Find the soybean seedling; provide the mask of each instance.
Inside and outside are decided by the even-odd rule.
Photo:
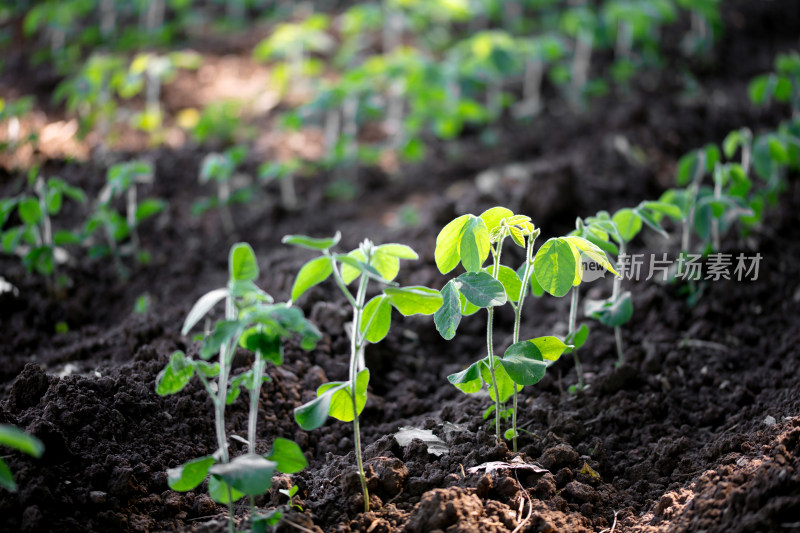
[[[36,458],[40,458],[44,451],[44,446],[40,440],[11,425],[2,424],[0,427],[0,446],[5,446],[22,452]],[[17,492],[18,487],[11,471],[4,460],[0,457],[0,486],[11,492]]]
[[[317,389],[315,399],[295,409],[295,418],[302,429],[312,430],[322,426],[329,415],[340,421],[353,423],[355,453],[362,489],[365,512],[369,510],[369,497],[362,460],[359,416],[367,403],[367,390],[370,374],[365,364],[364,351],[368,343],[376,343],[384,339],[390,330],[392,306],[404,316],[419,314],[432,315],[442,306],[442,297],[437,290],[419,286],[400,287],[393,281],[399,272],[400,259],[414,260],[419,257],[410,247],[400,244],[376,245],[366,238],[357,249],[345,254],[330,251],[340,241],[341,235],[338,231],[333,238],[316,239],[292,234],[283,238],[283,242],[319,252],[320,256],[306,263],[300,270],[292,288],[291,300],[295,301],[310,288],[326,280],[331,276],[353,310],[353,319],[348,331],[350,342],[349,380],[325,383]],[[381,293],[366,301],[368,286],[371,280],[385,285]],[[355,295],[348,287],[349,283],[358,281]]]
[[[566,348],[567,353],[573,353],[578,380],[577,389],[583,389],[584,383],[582,367],[577,351],[585,342],[588,336],[588,330],[584,325],[581,329],[577,329],[577,313],[579,297],[579,288],[584,279],[583,256],[615,275],[616,271],[609,261],[603,250],[582,236],[570,235],[563,237],[551,238],[542,245],[533,260],[533,266],[536,282],[543,291],[560,298],[571,292],[568,331],[565,341],[571,345]]]
[[[640,232],[644,224],[664,237],[669,237],[659,222],[662,216],[679,217],[680,213],[674,205],[661,202],[646,201],[633,208],[621,209],[611,216],[603,210],[593,217],[589,217],[584,221],[578,220],[573,234],[582,237],[605,252],[618,255],[617,269],[623,271],[622,259],[627,257],[626,250],[627,244]],[[625,361],[621,330],[621,326],[628,322],[633,317],[633,305],[630,292],[621,292],[622,275],[618,275],[613,279],[612,294],[609,298],[601,300],[586,300],[584,310],[586,315],[606,326],[614,328],[618,359],[617,366],[622,365]]]
[[[142,160],[112,165],[107,172],[107,182],[99,195],[96,210],[86,223],[84,231],[88,236],[102,229],[107,245],[93,245],[89,255],[103,257],[110,254],[116,263],[119,272],[124,274],[125,270],[120,260],[123,250],[120,244],[129,237],[131,250],[141,264],[149,262],[149,254],[141,248],[138,230],[141,223],[166,209],[166,202],[160,199],[150,198],[139,200],[138,186],[153,184],[154,177],[152,165]],[[125,196],[125,215],[120,214],[112,205],[113,199]]]
[[[200,183],[204,184],[213,181],[217,183],[217,197],[203,198],[194,203],[192,207],[192,214],[199,215],[213,208],[219,208],[222,223],[226,233],[231,234],[236,228],[228,205],[236,203],[245,203],[251,199],[251,192],[248,187],[236,190],[232,189],[235,170],[243,161],[247,154],[247,149],[241,145],[229,149],[222,153],[211,153],[206,155],[202,162],[199,177]]]
[[[522,306],[533,271],[533,245],[539,233],[527,216],[517,215],[504,207],[494,207],[477,216],[468,214],[458,217],[446,225],[437,236],[435,258],[438,269],[444,274],[449,273],[460,263],[466,272],[449,281],[442,289],[443,305],[434,317],[437,329],[445,339],[452,339],[463,315],[469,315],[481,308],[487,309],[487,324],[486,333],[487,355],[460,372],[448,376],[448,381],[464,393],[476,393],[483,389],[484,383],[489,386],[489,393],[494,405],[496,440],[501,442],[500,419],[509,412],[501,409],[501,405],[513,396],[514,402],[511,412],[512,429],[504,435],[512,440],[515,451],[518,431],[516,423],[517,393],[524,385],[533,385],[543,378],[549,361],[555,361],[567,346],[555,337],[542,337],[519,342],[519,334]],[[514,341],[501,358],[495,355],[493,337],[494,308],[510,302],[515,313]],[[526,249],[525,262],[518,272],[501,264],[503,241],[510,236],[514,243]],[[483,265],[491,252],[492,264],[484,270]]]
[[[38,175],[38,169],[33,169],[29,174],[28,183],[34,194],[23,194],[10,198],[0,199],[0,232],[3,250],[7,253],[19,253],[22,257],[22,261],[29,273],[36,272],[51,279],[52,290],[62,283],[56,277],[57,263],[64,261],[65,253],[61,246],[72,244],[79,244],[82,240],[80,234],[67,230],[54,230],[52,218],[61,211],[64,197],[84,204],[86,197],[81,189],[69,185],[63,180],[56,177],[45,179]],[[3,227],[15,210],[22,225],[3,230]]]
[[[213,454],[195,459],[168,471],[168,483],[173,490],[184,491],[195,489],[209,475],[208,490],[212,499],[229,506],[229,530],[233,532],[233,503],[246,495],[253,497],[270,489],[274,472],[295,473],[308,465],[298,445],[286,439],[275,439],[271,453],[261,457],[255,451],[258,402],[262,382],[266,379],[263,368],[268,360],[279,366],[283,359],[282,343],[291,336],[299,336],[304,349],[312,349],[320,336],[315,327],[305,319],[299,309],[286,304],[272,304],[272,298],[254,284],[259,272],[254,252],[248,244],[240,243],[232,247],[229,258],[229,279],[227,287],[212,290],[199,299],[186,317],[182,330],[185,335],[220,302],[225,301],[225,319],[217,322],[211,332],[205,336],[200,353],[201,360],[195,360],[180,351],[173,353],[169,363],[159,375],[156,382],[156,392],[161,395],[175,394],[184,388],[196,374],[211,397],[214,408],[215,428],[218,450]],[[225,424],[225,407],[238,397],[241,385],[249,388],[251,396],[248,429],[248,452],[230,460]],[[238,345],[255,353],[252,369],[230,380],[234,352]],[[208,362],[215,354],[219,359],[214,363]],[[216,382],[213,387],[209,380],[214,378]]]

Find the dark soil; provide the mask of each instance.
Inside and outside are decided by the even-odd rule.
[[[50,295],[43,280],[26,276],[16,260],[0,257],[3,276],[20,290],[0,295],[0,423],[16,424],[44,441],[46,452],[39,461],[11,452],[5,458],[16,475],[21,491],[0,493],[0,528],[4,531],[219,531],[226,512],[201,490],[178,494],[167,487],[166,469],[215,450],[211,403],[198,381],[167,399],[155,395],[154,378],[176,348],[194,352],[198,346],[178,333],[185,314],[199,295],[225,282],[228,248],[238,239],[253,244],[263,272],[258,284],[279,299],[287,298],[295,272],[310,255],[280,245],[284,233],[327,235],[340,228],[347,248],[368,236],[378,242],[404,242],[420,252],[421,261],[407,264],[401,282],[439,287],[445,282],[432,263],[436,232],[455,215],[501,204],[531,216],[549,237],[569,230],[575,218],[652,198],[670,184],[678,156],[743,125],[758,130],[777,125],[785,109],[756,110],[746,100],[747,79],[770,68],[775,54],[796,44],[800,15],[792,0],[780,2],[731,2],[725,10],[727,32],[712,61],[694,65],[702,91],[687,95],[681,81],[681,60],[631,93],[608,96],[579,117],[555,110],[531,124],[504,124],[498,146],[488,148],[472,137],[436,149],[429,161],[392,180],[373,170],[361,170],[357,202],[336,202],[323,197],[325,175],[297,184],[305,204],[297,213],[281,210],[273,190],[236,212],[237,235],[223,235],[216,213],[195,219],[188,212],[197,192],[196,173],[203,151],[191,149],[147,153],[157,166],[157,181],[150,193],[170,200],[170,210],[142,232],[143,244],[154,256],[151,265],[133,267],[129,280],[121,281],[110,262],[90,261],[81,252],[65,270],[74,282],[63,294]],[[464,396],[444,379],[484,353],[484,316],[465,318],[454,341],[442,341],[429,319],[399,319],[388,338],[366,350],[372,377],[369,401],[361,419],[373,511],[362,514],[350,425],[332,421],[310,434],[296,426],[291,413],[325,381],[344,378],[349,347],[342,325],[349,319],[343,299],[325,283],[299,301],[325,338],[308,354],[289,343],[284,366],[272,369],[261,396],[260,447],[265,453],[276,436],[294,439],[305,449],[311,466],[297,475],[277,479],[277,488],[298,484],[304,512],[291,515],[291,522],[310,530],[387,532],[472,531],[800,531],[800,263],[800,188],[794,178],[764,227],[743,241],[729,236],[724,245],[730,253],[758,251],[763,257],[757,282],[710,282],[699,304],[691,309],[675,287],[646,282],[629,283],[637,313],[623,331],[628,363],[616,369],[613,332],[596,325],[582,357],[590,387],[580,394],[566,392],[577,380],[571,358],[557,362],[542,382],[522,392],[519,419],[526,431],[519,441],[522,459],[544,466],[548,473],[502,470],[471,475],[469,468],[514,457],[505,445],[495,445],[490,422],[481,418],[489,397]],[[564,333],[568,301],[549,298],[533,301],[523,314],[523,335]],[[80,165],[51,160],[45,168],[96,194],[109,161]],[[430,429],[445,441],[450,452],[437,458],[418,440],[402,448],[392,436],[402,425]],[[247,404],[243,397],[227,410],[229,434],[246,433]],[[419,226],[399,228],[388,223],[404,203],[418,206]],[[500,312],[497,325],[498,348],[510,342],[512,316]],[[636,165],[616,148],[621,137],[642,151],[647,161]],[[148,291],[153,302],[148,315],[132,314],[135,298]],[[494,188],[486,193],[476,183],[475,174],[493,168]],[[676,244],[652,239],[637,244],[653,252],[672,251]],[[503,165],[521,163],[528,177],[514,180]],[[284,503],[276,491],[256,500],[265,508]],[[77,222],[85,213],[71,207],[60,220]],[[9,175],[0,192],[11,192],[17,179]],[[243,352],[234,363],[237,370],[248,365]],[[67,323],[69,332],[54,334],[58,322]],[[609,291],[602,281],[592,293]]]

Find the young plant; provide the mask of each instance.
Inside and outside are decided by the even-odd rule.
[[[220,216],[226,233],[231,234],[236,230],[229,206],[238,203],[246,203],[250,200],[252,193],[250,189],[246,187],[233,190],[233,180],[236,168],[242,163],[247,154],[247,149],[242,146],[237,146],[227,150],[223,153],[211,153],[206,155],[202,162],[199,177],[200,184],[204,184],[213,181],[217,184],[217,196],[208,198],[203,198],[194,203],[192,207],[192,214],[199,215],[214,208],[220,208]]]
[[[794,52],[790,54],[779,54],[775,61],[775,72],[758,76],[752,80],[749,86],[750,99],[754,104],[763,105],[773,99],[782,103],[789,103],[792,108],[794,118],[800,117],[800,54]]]
[[[487,310],[486,344],[487,355],[460,372],[448,376],[448,381],[464,393],[477,393],[487,384],[494,404],[486,413],[495,413],[495,433],[498,444],[501,438],[500,419],[509,412],[500,408],[512,396],[514,400],[511,412],[512,428],[504,434],[512,441],[516,452],[517,424],[517,393],[523,386],[535,384],[544,377],[548,362],[557,360],[567,346],[555,337],[541,337],[519,342],[521,311],[533,272],[533,245],[540,231],[534,228],[529,217],[515,214],[504,207],[494,207],[477,216],[468,214],[458,217],[446,225],[436,238],[435,260],[440,273],[447,274],[461,264],[466,272],[449,281],[442,289],[443,304],[434,317],[437,329],[445,339],[453,339],[462,316],[472,314],[482,307]],[[493,333],[495,308],[509,302],[515,314],[513,344],[506,349],[503,358],[495,355]],[[524,264],[517,271],[501,264],[503,243],[507,237],[526,251]],[[492,262],[488,268],[482,268],[491,253]]]
[[[246,495],[250,496],[253,522],[265,518],[255,514],[252,497],[263,493],[270,488],[275,471],[291,474],[301,470],[308,464],[298,445],[288,439],[276,438],[271,453],[263,456],[255,453],[258,405],[262,382],[269,379],[264,373],[266,361],[279,365],[283,362],[283,342],[293,336],[299,336],[303,349],[310,350],[321,336],[315,327],[303,317],[302,311],[288,304],[272,304],[272,298],[255,285],[259,270],[254,252],[248,244],[240,243],[232,247],[229,257],[229,279],[227,287],[212,290],[199,299],[186,317],[182,330],[184,336],[219,303],[225,301],[225,315],[204,338],[199,360],[195,360],[180,351],[173,353],[169,363],[156,379],[156,392],[160,395],[172,395],[183,389],[195,375],[199,378],[211,398],[214,407],[215,429],[218,449],[216,453],[195,459],[168,471],[168,483],[173,490],[186,491],[194,489],[210,475],[208,483],[209,494],[214,501],[227,504],[229,509],[229,531],[234,532],[233,503]],[[225,407],[237,399],[241,386],[250,390],[250,408],[248,427],[247,453],[231,460],[228,449],[228,439],[225,428]],[[237,345],[254,353],[254,362],[251,369],[231,379],[233,357]],[[219,360],[214,363],[207,362],[216,355]],[[215,387],[209,380],[216,378]]]
[[[44,446],[40,440],[28,434],[14,426],[4,424],[0,424],[0,446],[8,447],[22,452],[36,458],[40,458],[44,451]],[[0,487],[12,492],[17,492],[18,488],[13,475],[10,469],[4,460],[0,457]]]
[[[400,260],[414,260],[419,257],[410,247],[400,244],[376,245],[366,238],[357,249],[345,254],[332,252],[342,235],[338,231],[333,238],[316,239],[292,234],[283,238],[283,242],[316,251],[320,256],[306,263],[300,270],[293,286],[291,297],[294,302],[310,288],[331,277],[353,309],[353,319],[347,331],[350,337],[349,380],[326,383],[317,389],[315,399],[295,409],[295,420],[304,430],[313,430],[323,425],[329,415],[340,421],[353,423],[355,455],[362,488],[365,512],[369,510],[369,497],[362,459],[359,417],[366,404],[370,373],[365,364],[364,351],[368,343],[376,343],[384,339],[390,330],[392,306],[404,316],[420,314],[431,315],[442,306],[442,297],[438,291],[420,286],[398,287],[394,280],[399,272]],[[367,291],[370,280],[385,285],[380,294],[367,301]],[[357,288],[354,294],[347,286],[357,281]]]
[[[584,256],[589,264],[596,264],[615,275],[618,275],[602,249],[582,236],[570,235],[563,237],[551,238],[541,246],[532,262],[536,283],[541,290],[559,298],[571,293],[570,309],[567,335],[565,341],[568,345],[565,351],[573,354],[578,381],[576,389],[582,390],[584,385],[583,370],[577,351],[586,341],[589,329],[584,325],[578,330],[577,325],[577,313],[579,297],[579,288],[584,279]]]
[[[112,165],[107,171],[107,182],[99,194],[96,210],[86,223],[84,231],[87,236],[102,230],[107,245],[94,244],[89,254],[96,257],[112,256],[120,273],[126,272],[120,260],[124,252],[128,252],[136,256],[138,262],[145,264],[150,260],[149,254],[141,248],[138,228],[146,220],[163,211],[167,205],[164,200],[153,198],[139,199],[138,186],[153,184],[154,176],[152,165],[141,160]],[[114,208],[113,201],[122,197],[125,201],[125,216]],[[120,244],[130,237],[130,250],[123,249]]]
[[[604,210],[582,222],[579,218],[574,234],[582,237],[605,252],[618,256],[617,270],[625,272],[624,265],[618,260],[627,257],[626,250],[627,244],[641,231],[643,223],[667,239],[668,235],[660,224],[660,220],[664,215],[679,218],[680,214],[674,205],[662,202],[644,201],[633,209],[627,208],[621,209],[612,216]],[[633,305],[630,292],[621,292],[622,275],[617,275],[613,281],[611,297],[601,300],[586,300],[584,311],[586,315],[606,326],[614,328],[618,359],[617,366],[623,365],[625,359],[621,331],[621,327],[633,317]]]
[[[65,260],[65,253],[61,246],[80,243],[82,239],[79,234],[68,230],[54,230],[52,220],[61,210],[64,197],[84,204],[86,198],[84,192],[80,189],[69,185],[62,179],[55,177],[46,180],[38,175],[38,168],[29,173],[28,184],[34,194],[23,194],[10,198],[0,199],[0,232],[3,249],[6,253],[17,253],[21,255],[23,263],[29,273],[36,272],[51,279],[51,288],[55,289],[67,280],[59,280],[57,274],[57,264]],[[22,225],[3,230],[10,217],[15,211]]]
[[[266,182],[277,180],[280,186],[281,201],[285,209],[292,210],[298,208],[298,201],[295,189],[294,182],[295,175],[303,169],[303,161],[297,158],[283,161],[264,163],[259,167],[258,176],[259,180]]]

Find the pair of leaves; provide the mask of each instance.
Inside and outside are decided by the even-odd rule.
[[[405,316],[417,314],[430,315],[435,313],[441,308],[443,300],[442,295],[436,290],[420,286],[410,287],[388,287],[384,289],[383,293],[371,299],[365,306],[363,310],[359,327],[360,332],[368,342],[375,343],[379,342],[387,335],[391,325],[391,308],[393,307]]]
[[[40,440],[26,433],[20,429],[14,426],[4,424],[0,424],[0,446],[5,446],[22,452],[36,458],[40,458],[44,451],[44,446]],[[0,458],[0,487],[12,492],[17,492],[17,485],[10,469],[4,461]]]
[[[534,230],[529,217],[517,215],[505,207],[494,207],[487,210],[477,217],[471,214],[462,215],[453,220],[442,229],[436,238],[435,259],[437,267],[443,275],[454,269],[460,262],[467,272],[479,272],[490,253],[492,243],[498,241],[503,231],[507,231],[517,245],[525,247],[525,237]]]
[[[274,442],[271,452],[265,456],[254,454],[248,454],[238,457],[227,463],[219,463],[213,455],[204,456],[190,461],[178,467],[168,470],[168,483],[171,489],[182,492],[194,489],[210,474],[209,485],[209,493],[214,500],[220,503],[227,503],[229,488],[234,502],[246,494],[260,495],[270,488],[275,471],[291,474],[298,472],[307,466],[307,461],[300,447],[294,441],[278,437]]]
[[[504,402],[513,394],[515,386],[519,391],[523,386],[535,384],[544,377],[548,365],[559,358],[570,347],[554,336],[545,336],[515,343],[509,347],[502,358],[494,356],[494,372],[500,401]],[[488,357],[474,363],[463,371],[448,376],[448,381],[464,393],[475,393],[482,389],[483,383],[489,385],[490,396],[495,400],[495,393],[493,389]]]
[[[354,417],[353,406],[353,398],[349,381],[344,382],[332,382],[324,384],[317,389],[317,398],[295,409],[294,413],[295,419],[302,429],[309,431],[321,427],[329,415],[339,420],[345,422],[353,421]],[[366,405],[367,397],[367,388],[369,380],[369,369],[362,369],[356,377],[356,414],[360,415]]]
[[[174,394],[182,390],[190,381],[197,371],[205,376],[211,378],[216,377],[220,371],[218,362],[211,364],[204,361],[196,361],[188,357],[181,351],[175,351],[172,355],[168,364],[159,374],[156,379],[156,393],[162,396]]]
[[[448,282],[441,291],[442,302],[441,306],[434,315],[434,321],[437,329],[444,339],[449,340],[453,338],[463,315],[471,314],[468,304],[477,308],[487,308],[505,304],[508,299],[504,285],[487,272],[481,271],[479,272],[467,272]]]
[[[568,293],[572,287],[581,284],[583,271],[581,259],[582,254],[599,264],[605,269],[613,274],[618,275],[603,250],[585,238],[577,236],[551,238],[542,245],[534,258],[534,275],[538,283],[545,292],[557,297],[562,297]]]

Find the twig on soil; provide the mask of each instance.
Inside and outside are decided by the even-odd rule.
[[[617,518],[620,511],[619,510],[614,512],[614,519],[612,525],[613,526],[609,529],[607,528],[599,532],[602,533],[614,533],[617,523]]]
[[[303,526],[299,524],[295,523],[291,521],[286,518],[281,519],[288,525],[293,527],[301,531],[308,533],[314,533],[314,531]]]
[[[519,479],[516,470],[514,473],[515,477],[523,492],[528,501],[528,506],[529,510],[527,515],[523,521],[519,523],[512,533],[518,533],[528,522],[533,514],[532,501],[528,492],[522,485]],[[517,515],[521,514],[524,504],[521,499],[520,505],[520,509]]]
[[[678,343],[679,348],[689,347],[690,348],[706,348],[726,352],[730,351],[729,347],[723,344],[711,341],[707,341],[698,339],[688,339],[684,339]]]
[[[400,491],[393,497],[384,504],[385,505],[391,504],[392,503],[403,494],[403,488],[401,487]]]

